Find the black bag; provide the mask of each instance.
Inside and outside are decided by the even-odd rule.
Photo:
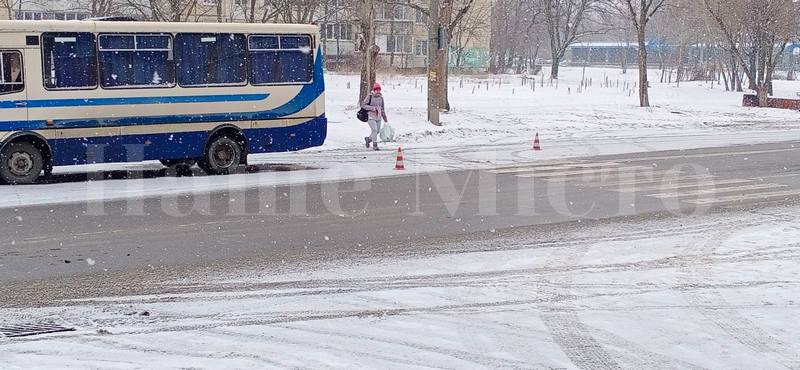
[[[369,111],[363,108],[361,108],[357,113],[357,119],[362,122],[367,122],[368,120]],[[369,101],[367,105],[371,105],[371,95]]]

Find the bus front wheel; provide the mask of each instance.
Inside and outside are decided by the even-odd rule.
[[[210,175],[225,175],[235,171],[241,162],[243,153],[241,145],[233,139],[223,135],[215,137],[208,145],[205,154],[198,162],[199,167]]]
[[[9,184],[32,184],[38,179],[45,166],[43,156],[40,150],[33,144],[26,142],[13,142],[4,146],[0,152],[0,180]]]

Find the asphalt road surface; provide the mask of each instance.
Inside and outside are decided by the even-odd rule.
[[[147,199],[121,200],[0,210],[0,284],[6,287],[0,296],[14,297],[19,286],[34,287],[45,282],[80,281],[90,284],[105,275],[132,270],[176,271],[182,266],[276,259],[299,258],[311,254],[335,256],[390,249],[399,244],[409,245],[436,238],[455,238],[513,228],[540,225],[543,232],[553,226],[622,217],[643,217],[656,214],[680,215],[774,203],[792,203],[800,200],[800,141],[773,144],[611,156],[526,164],[489,170],[459,171],[319,184],[254,188],[241,191],[163,197],[157,194]]]

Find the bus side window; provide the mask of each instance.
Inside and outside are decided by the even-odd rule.
[[[253,85],[304,83],[312,82],[313,74],[313,55],[311,47],[311,37],[306,35],[251,35],[248,44],[250,55],[250,80]]]
[[[50,89],[92,89],[97,87],[97,56],[95,35],[91,33],[43,33],[42,38],[43,76],[45,88]]]
[[[105,88],[130,87],[170,87],[175,85],[175,70],[171,35],[163,34],[100,34],[99,39],[100,79],[101,86]]]
[[[24,90],[24,78],[22,66],[22,58],[20,53],[15,51],[0,51],[0,94],[6,94],[20,92]]]
[[[242,86],[247,84],[246,67],[246,37],[241,34],[182,33],[175,37],[175,57],[179,85],[186,87],[221,86]]]

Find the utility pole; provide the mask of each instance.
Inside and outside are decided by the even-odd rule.
[[[427,70],[428,74],[428,121],[437,126],[441,125],[440,119],[441,85],[440,65],[442,58],[442,51],[444,42],[441,38],[444,36],[440,16],[440,0],[430,0],[429,15],[428,56],[428,66]]]

